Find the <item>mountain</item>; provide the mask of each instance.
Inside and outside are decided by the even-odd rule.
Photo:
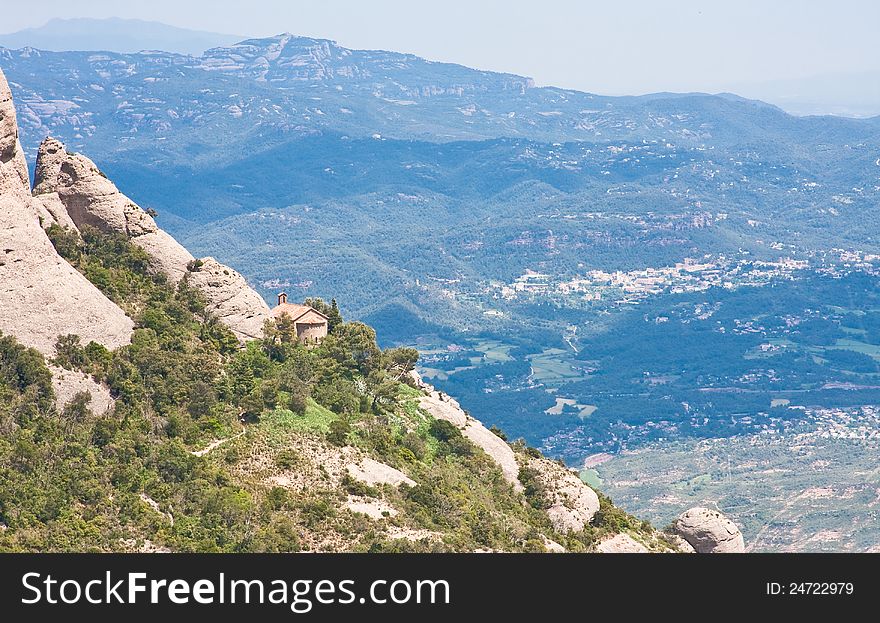
[[[586,480],[613,491],[615,500],[665,526],[692,505],[716,503],[742,527],[746,540],[771,549],[866,549],[880,537],[866,507],[874,483],[828,460],[837,455],[867,466],[878,447],[860,428],[880,401],[876,383],[880,343],[872,282],[878,274],[879,120],[790,116],[775,106],[731,94],[657,94],[639,97],[611,97],[535,85],[527,77],[480,71],[388,51],[346,49],[331,41],[284,34],[213,49],[198,57],[160,52],[133,54],[0,50],[21,111],[23,148],[33,156],[45,134],[57,135],[74,151],[94,154],[127,195],[158,212],[157,223],[195,252],[235,266],[268,301],[280,290],[340,301],[346,316],[371,323],[383,345],[419,348],[421,374],[478,418],[579,469]],[[822,466],[822,485],[839,487],[818,506],[786,504],[810,487],[802,476]],[[776,444],[792,450],[784,464],[732,478],[733,466],[777,460]],[[808,435],[818,464],[800,453],[799,435]],[[785,527],[800,521],[811,529],[802,535]],[[865,503],[849,504],[846,491],[857,491]],[[819,516],[837,518],[824,533]],[[663,453],[679,441],[686,450]]]
[[[802,115],[816,115],[829,114],[853,117],[875,117],[880,115],[880,71],[854,73],[838,73],[760,83],[744,83],[737,86],[737,91],[768,101],[773,102],[793,114]]]
[[[109,18],[105,19],[77,18],[73,19],[53,19],[42,26],[0,35],[0,46],[12,48],[34,48],[57,51],[77,50],[108,51],[131,53],[152,49],[164,50],[170,52],[198,55],[209,48],[232,44],[246,37],[179,28],[156,22],[133,19]]]
[[[472,551],[723,552],[744,550],[741,536],[719,513],[695,508],[663,533],[625,513],[563,466],[471,418],[456,401],[422,381],[413,368],[418,354],[411,349],[379,349],[370,326],[339,320],[320,345],[305,346],[283,319],[269,320],[266,305],[235,271],[209,258],[196,260],[114,185],[92,161],[48,136],[39,148],[33,189],[19,141],[16,113],[5,76],[0,72],[0,215],[4,254],[0,267],[0,501],[0,551],[373,551]]]

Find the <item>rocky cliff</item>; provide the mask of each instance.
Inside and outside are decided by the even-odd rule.
[[[83,276],[60,257],[40,225],[42,219],[52,218],[31,195],[27,164],[19,143],[16,116],[9,87],[4,76],[0,70],[0,310],[0,331],[13,335],[21,342],[51,357],[57,336],[65,334],[78,334],[84,342],[95,341],[111,349],[128,343],[133,327],[132,320]]]
[[[159,228],[151,216],[116,187],[88,157],[68,152],[62,143],[48,136],[41,144],[38,152],[35,175],[34,196],[50,219],[45,221],[46,226],[52,222],[75,229],[88,225],[103,231],[123,234],[148,254],[151,271],[162,274],[175,283],[185,278],[206,297],[211,312],[231,329],[241,341],[260,337],[263,324],[269,316],[269,309],[264,300],[249,286],[242,275],[211,258],[196,259],[171,236]]]
[[[0,70],[0,310],[0,331],[52,358],[58,335],[76,334],[84,345],[93,341],[111,350],[129,343],[135,323],[130,317],[58,254],[45,231],[53,224],[78,232],[85,224],[106,232],[122,233],[148,254],[151,270],[165,275],[173,283],[185,278],[206,297],[209,311],[228,326],[241,341],[260,337],[263,323],[268,317],[268,306],[239,273],[209,257],[198,261],[180,244],[157,226],[153,218],[125,195],[85,156],[68,152],[62,143],[48,136],[39,148],[33,190],[30,184],[28,166],[20,144],[17,118],[11,91],[4,74]],[[52,367],[53,380],[59,408],[63,408],[79,391],[91,394],[90,408],[100,414],[113,405],[108,390],[81,373]]]

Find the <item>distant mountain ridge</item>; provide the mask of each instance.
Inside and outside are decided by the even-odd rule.
[[[74,19],[53,19],[42,26],[0,35],[0,46],[15,48],[31,47],[44,50],[57,51],[85,50],[90,51],[110,51],[122,53],[130,53],[145,50],[155,50],[198,55],[208,48],[231,44],[241,40],[246,37],[176,27],[157,22],[134,19],[109,18],[105,19],[78,18]]]
[[[768,105],[727,95],[661,93],[642,96],[609,97],[550,87],[535,87],[532,79],[516,75],[475,70],[459,65],[428,61],[412,55],[384,51],[347,49],[331,41],[284,34],[210,49],[194,57],[165,52],[133,54],[74,52],[54,53],[29,49],[0,51],[0,58],[14,82],[19,69],[33,77],[53,75],[53,83],[42,85],[20,81],[25,92],[18,97],[28,107],[33,100],[40,107],[24,118],[26,137],[33,122],[41,118],[49,128],[34,128],[37,134],[60,130],[76,108],[99,115],[104,89],[112,84],[118,97],[112,122],[160,138],[165,127],[185,131],[188,121],[197,119],[240,126],[223,133],[227,140],[258,125],[300,135],[329,130],[365,136],[375,135],[432,141],[474,140],[507,137],[546,141],[668,140],[696,142],[762,139],[773,126],[810,127],[810,120],[799,121]],[[193,92],[198,84],[199,99],[186,103],[176,99]],[[821,122],[842,127],[858,122],[841,119]],[[56,111],[53,103],[73,102]],[[104,123],[96,125],[99,133],[108,129]]]

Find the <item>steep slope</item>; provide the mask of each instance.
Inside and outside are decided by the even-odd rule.
[[[48,136],[40,145],[36,164],[34,196],[50,214],[57,215],[57,222],[62,225],[70,224],[75,228],[90,226],[102,231],[123,234],[147,253],[151,270],[176,283],[185,278],[206,296],[211,311],[242,340],[259,337],[269,310],[264,300],[250,288],[240,274],[208,257],[198,261],[171,236],[159,228],[152,217],[125,195],[85,155],[68,153],[63,144]]]
[[[124,312],[57,254],[52,244],[40,225],[40,219],[48,216],[31,197],[27,164],[19,143],[16,116],[6,78],[0,70],[0,309],[0,330],[15,337],[25,345],[33,347],[48,356],[52,356],[56,337],[66,334],[78,334],[86,342],[93,341],[112,349],[129,343],[133,322]]]

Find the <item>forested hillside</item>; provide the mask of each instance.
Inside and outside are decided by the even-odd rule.
[[[8,551],[137,551],[466,550],[543,551],[552,541],[574,551],[594,549],[603,538],[625,531],[653,549],[671,549],[651,527],[614,508],[604,497],[593,521],[577,531],[560,533],[544,511],[543,484],[533,476],[524,501],[489,457],[448,422],[434,419],[418,406],[422,391],[413,386],[410,373],[418,354],[409,348],[379,350],[371,327],[332,316],[331,333],[317,349],[300,345],[288,321],[267,324],[265,337],[242,348],[229,330],[206,311],[204,300],[184,280],[175,288],[163,277],[147,273],[148,256],[122,236],[82,227],[81,236],[53,225],[48,232],[58,251],[137,321],[130,345],[111,351],[93,342],[83,345],[76,335],[59,336],[52,364],[84,372],[110,388],[116,403],[106,414],[89,411],[89,396],[81,393],[58,412],[48,367],[42,355],[3,335],[0,344],[0,549]],[[520,443],[513,446],[526,462],[533,451]],[[332,307],[314,299],[311,304],[332,314]]]

